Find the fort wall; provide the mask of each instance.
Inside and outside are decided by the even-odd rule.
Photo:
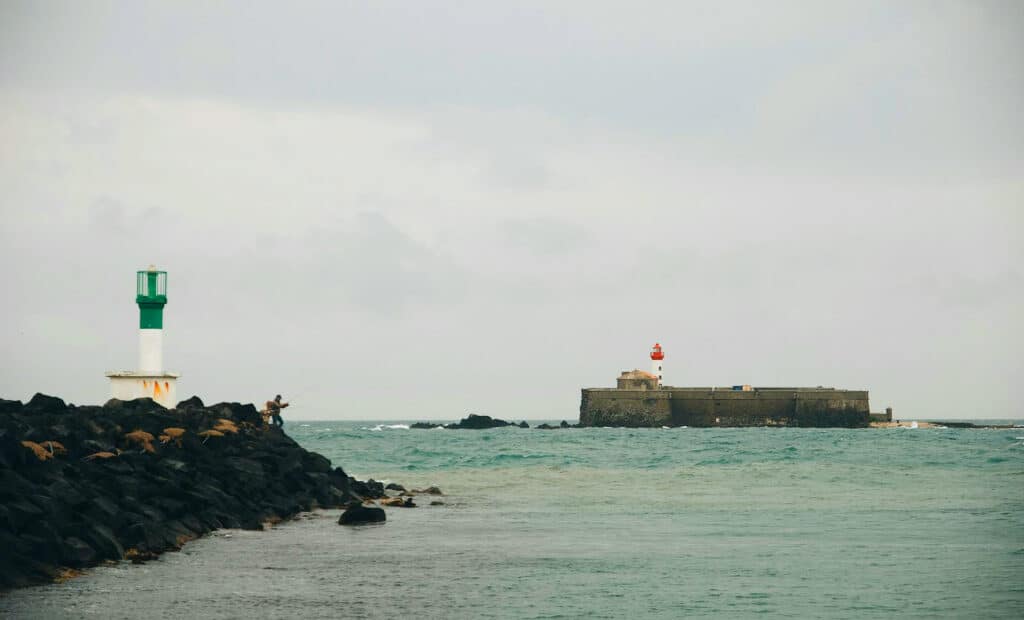
[[[583,426],[617,426],[640,427],[675,426],[710,427],[719,426],[795,426],[818,427],[867,427],[869,420],[869,399],[867,391],[824,388],[756,388],[746,391],[707,387],[679,388],[665,386],[654,390],[639,390],[596,388],[582,389],[579,423]]]

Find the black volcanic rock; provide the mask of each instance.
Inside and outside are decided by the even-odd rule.
[[[411,494],[443,495],[441,489],[435,486],[431,486],[424,489],[415,489],[409,492]]]
[[[36,393],[29,402],[24,405],[24,411],[32,413],[58,413],[66,408],[65,402],[59,398],[38,393]]]
[[[367,499],[377,499],[386,497],[385,488],[383,484],[372,479],[363,482],[350,478],[350,483],[352,491],[356,494]]]
[[[144,397],[131,400],[123,400],[112,398],[105,403],[103,409],[122,410],[143,413],[162,411],[167,409],[149,397]]]
[[[445,425],[446,429],[471,429],[478,430],[483,429],[498,428],[510,426],[515,426],[515,424],[499,419],[484,415],[471,414],[457,423]]]
[[[410,429],[432,429],[437,428],[445,426],[444,425],[436,423],[422,422],[417,422],[410,425]]]
[[[73,407],[54,397],[38,394],[24,406],[17,401],[0,401],[0,590],[51,580],[66,567],[82,568],[107,560],[143,561],[222,526],[262,530],[264,522],[282,519],[315,507],[339,507],[385,495],[381,482],[355,480],[320,454],[309,453],[278,428],[265,429],[254,405],[224,402],[206,408],[196,396],[182,403],[182,408],[168,410],[148,398],[125,401],[113,399],[103,407]]]
[[[568,421],[562,420],[559,425],[555,426],[545,423],[539,425],[535,427],[536,429],[547,430],[554,430],[574,428],[579,428],[579,425],[572,425],[567,422]]]
[[[386,521],[386,516],[385,512],[382,508],[365,506],[358,502],[353,502],[348,507],[341,515],[338,522],[339,525],[355,525],[367,523],[382,522]]]
[[[180,410],[187,409],[200,409],[204,408],[204,403],[198,396],[194,395],[187,399],[182,401],[177,404],[176,409]]]

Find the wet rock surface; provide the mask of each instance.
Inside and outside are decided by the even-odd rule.
[[[169,411],[150,399],[112,400],[101,407],[68,405],[59,398],[38,394],[27,403],[0,399],[0,549],[0,590],[52,580],[68,567],[83,568],[108,560],[144,561],[217,528],[262,529],[264,522],[274,522],[314,508],[339,507],[386,495],[381,482],[355,480],[322,456],[302,448],[278,428],[265,428],[253,404],[221,403],[207,406],[195,396]]]

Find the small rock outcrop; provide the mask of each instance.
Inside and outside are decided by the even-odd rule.
[[[579,428],[579,425],[570,425],[566,420],[562,420],[558,426],[554,426],[546,423],[541,424],[535,427],[536,429],[545,430],[565,429],[572,428]]]
[[[445,429],[471,429],[476,430],[517,426],[514,423],[484,415],[471,414],[458,422],[445,425]]]
[[[457,430],[458,429],[465,429],[478,430],[507,427],[530,428],[529,424],[525,421],[517,423],[495,418],[485,415],[470,414],[456,423],[443,424],[428,422],[418,422],[410,425],[410,429],[432,429],[441,428]]]

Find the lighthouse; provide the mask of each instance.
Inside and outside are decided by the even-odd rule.
[[[663,366],[664,354],[660,344],[656,343],[652,348],[650,355],[652,362],[652,374],[656,376],[658,381],[659,387],[662,383],[663,379]]]
[[[175,407],[176,400],[176,380],[180,375],[164,371],[163,363],[163,309],[167,302],[167,272],[157,270],[152,264],[147,270],[136,272],[136,302],[139,308],[139,336],[138,369],[133,371],[106,372],[111,382],[111,396],[123,401],[147,396],[167,408]]]

